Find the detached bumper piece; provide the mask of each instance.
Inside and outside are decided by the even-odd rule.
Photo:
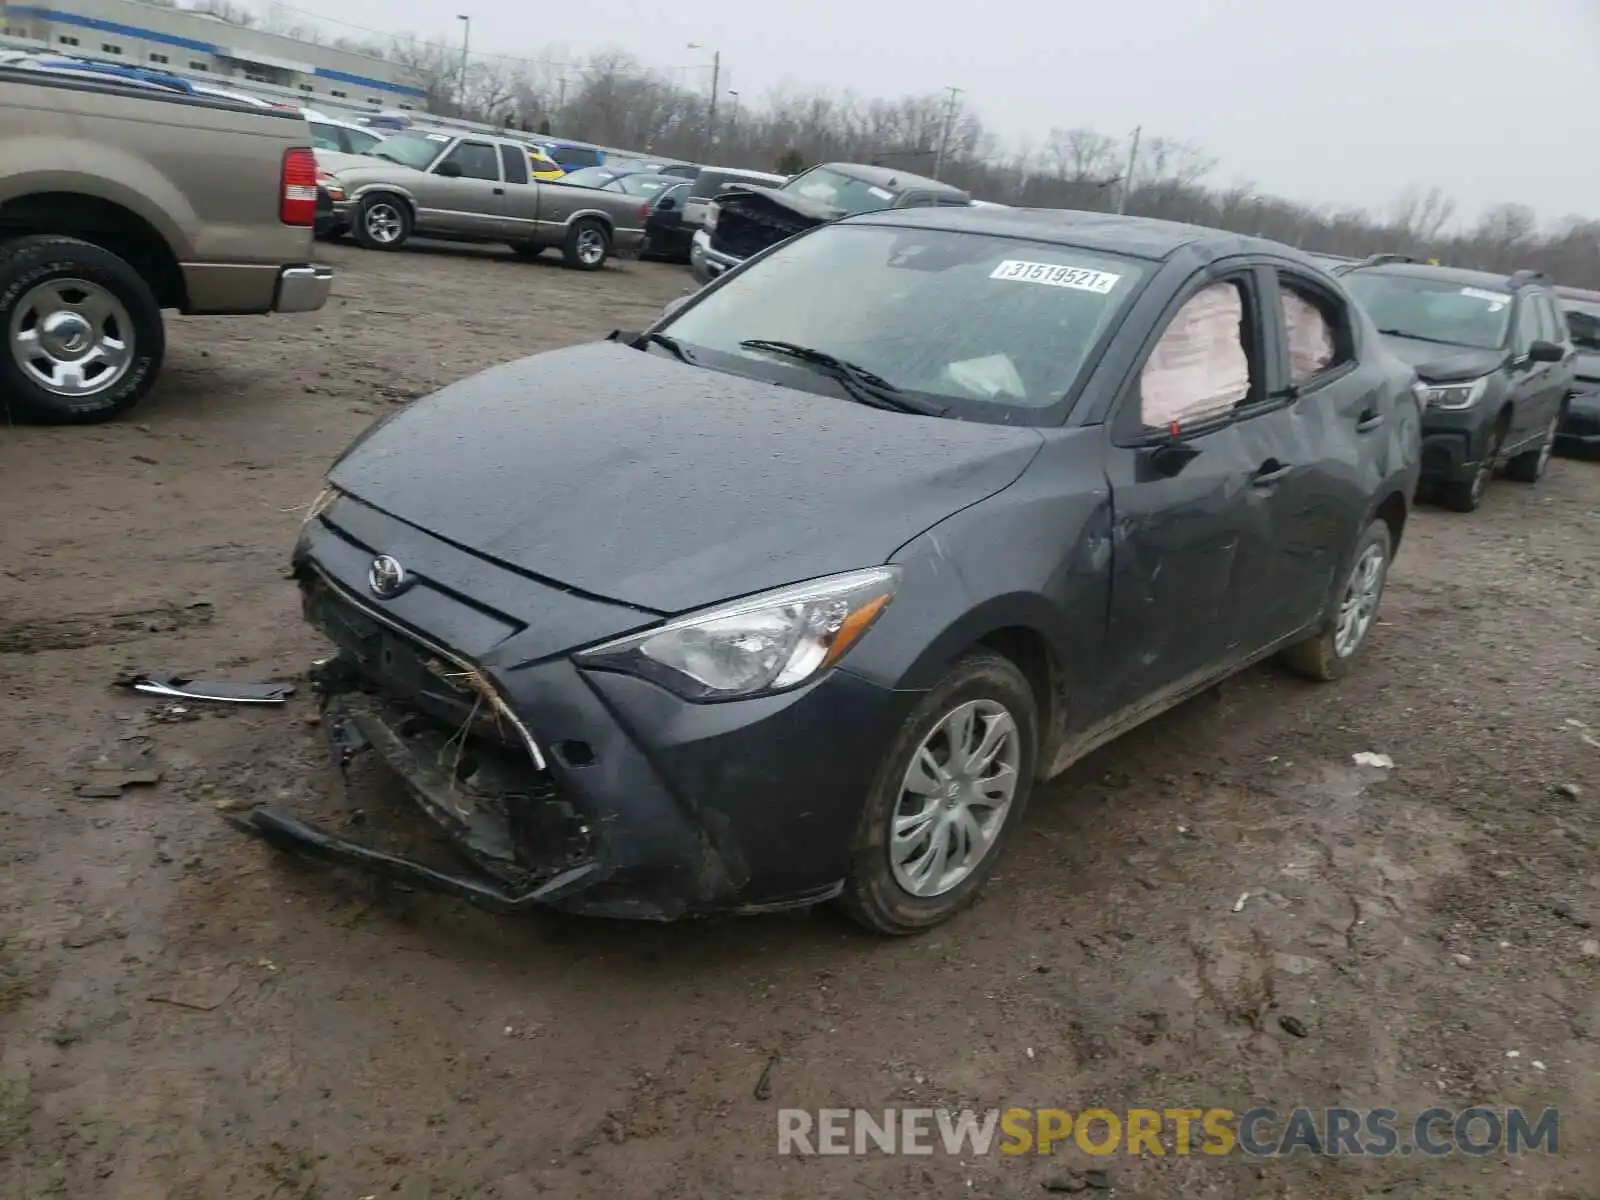
[[[335,760],[343,771],[354,757],[370,749],[397,775],[421,810],[476,870],[445,870],[346,839],[277,807],[256,808],[238,825],[274,844],[325,860],[360,867],[410,885],[462,898],[494,912],[514,913],[549,904],[599,881],[601,875],[588,825],[558,793],[547,773],[538,770],[526,757],[461,732],[452,733],[430,717],[366,693],[336,691],[350,675],[338,658],[318,669],[316,682],[329,694],[322,717]]]

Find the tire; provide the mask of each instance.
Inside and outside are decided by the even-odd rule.
[[[1471,480],[1460,482],[1436,483],[1433,494],[1437,503],[1450,510],[1463,513],[1475,512],[1481,504],[1488,485],[1494,474],[1507,431],[1503,420],[1491,434],[1491,440],[1478,469]]]
[[[350,231],[358,244],[369,250],[395,251],[402,247],[411,235],[414,223],[409,204],[401,198],[391,193],[379,193],[363,197]]]
[[[109,420],[137,404],[155,383],[164,358],[165,340],[161,308],[151,288],[132,265],[103,248],[75,238],[43,235],[19,238],[0,244],[0,401],[9,419],[58,424],[85,424]]]
[[[1553,452],[1558,428],[1564,416],[1564,409],[1551,422],[1539,446],[1519,454],[1509,460],[1504,469],[1505,477],[1513,481],[1532,484],[1538,482],[1544,475]]]
[[[1295,672],[1317,681],[1332,681],[1346,676],[1368,639],[1376,620],[1392,556],[1392,536],[1384,520],[1374,520],[1365,530],[1340,578],[1333,617],[1318,635],[1289,647],[1282,654],[1282,660]],[[1353,638],[1346,635],[1346,618],[1353,622],[1349,631]]]
[[[511,244],[511,248],[515,256],[524,260],[531,260],[540,256],[546,248],[544,245],[525,241]]]
[[[563,248],[563,255],[566,265],[575,269],[593,271],[601,269],[609,258],[611,251],[611,237],[609,229],[600,220],[585,218],[577,221],[569,228]]]
[[[1039,745],[1037,704],[1028,681],[1010,660],[988,651],[966,655],[912,712],[894,738],[874,780],[853,842],[851,869],[838,902],[849,917],[876,933],[898,936],[920,933],[950,918],[975,898],[1021,821],[1031,793]],[[1007,808],[964,806],[941,790],[960,786],[960,773],[953,782],[944,773],[953,747],[945,723],[963,712],[971,714],[972,745],[997,728],[1002,713],[1012,724],[990,756],[989,768],[1001,762],[1010,767],[1013,786]],[[999,815],[983,849],[966,840],[977,852],[964,874],[938,889],[938,880],[929,880],[929,894],[917,895],[902,880],[909,874],[914,880],[918,867],[934,867],[934,847],[943,844],[948,864],[950,848],[963,845],[961,832],[975,827],[945,822],[963,812],[976,819],[978,830]],[[927,838],[913,837],[905,843],[913,851],[898,869],[893,862],[891,827],[897,816],[912,817],[920,796],[926,796]],[[908,771],[926,749],[940,772],[922,771],[923,781],[939,793],[907,790]],[[974,778],[989,785],[985,799],[999,799],[1004,791],[992,779]],[[976,798],[984,793],[974,790],[964,793]],[[918,856],[914,850],[925,843],[926,849]]]

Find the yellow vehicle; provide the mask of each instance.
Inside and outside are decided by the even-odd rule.
[[[538,149],[530,148],[528,152],[530,160],[530,167],[533,178],[546,182],[558,180],[562,178],[565,173],[564,169],[554,160]]]

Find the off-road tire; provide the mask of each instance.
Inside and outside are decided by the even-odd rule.
[[[923,698],[896,733],[872,783],[853,842],[851,869],[837,904],[852,919],[873,932],[894,936],[918,934],[952,917],[975,899],[1024,818],[1036,771],[1039,740],[1037,703],[1027,679],[1010,660],[991,651],[970,652]],[[978,699],[997,700],[1011,713],[1019,733],[1021,751],[1017,787],[1004,823],[986,857],[967,878],[946,894],[926,898],[913,896],[895,880],[889,859],[888,833],[910,758],[933,728],[957,706]]]
[[[131,264],[109,251],[85,241],[65,236],[35,235],[0,242],[0,408],[7,420],[57,424],[88,424],[109,420],[138,404],[156,382],[164,358],[165,334],[161,308],[151,287]],[[134,356],[125,373],[105,390],[78,396],[57,395],[38,384],[18,363],[11,347],[11,327],[16,308],[33,288],[54,278],[82,279],[108,291],[128,314],[132,329],[117,332],[122,340],[132,337]]]
[[[1377,544],[1382,546],[1384,558],[1384,575],[1380,588],[1386,583],[1388,571],[1392,565],[1393,539],[1387,523],[1380,519],[1369,524],[1337,577],[1332,597],[1332,612],[1325,627],[1315,636],[1286,648],[1279,656],[1291,670],[1309,679],[1324,682],[1340,679],[1348,673],[1371,639],[1371,629],[1376,626],[1376,612],[1370,626],[1349,655],[1341,657],[1336,648],[1339,610],[1355,567],[1369,546]]]

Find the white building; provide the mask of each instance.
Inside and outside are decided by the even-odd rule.
[[[308,105],[321,100],[339,108],[425,109],[425,95],[399,66],[371,56],[318,45],[228,23],[213,16],[129,0],[40,0],[36,3],[16,3],[0,0],[0,33],[46,45],[58,51],[193,76],[200,74],[273,86],[302,94]]]

